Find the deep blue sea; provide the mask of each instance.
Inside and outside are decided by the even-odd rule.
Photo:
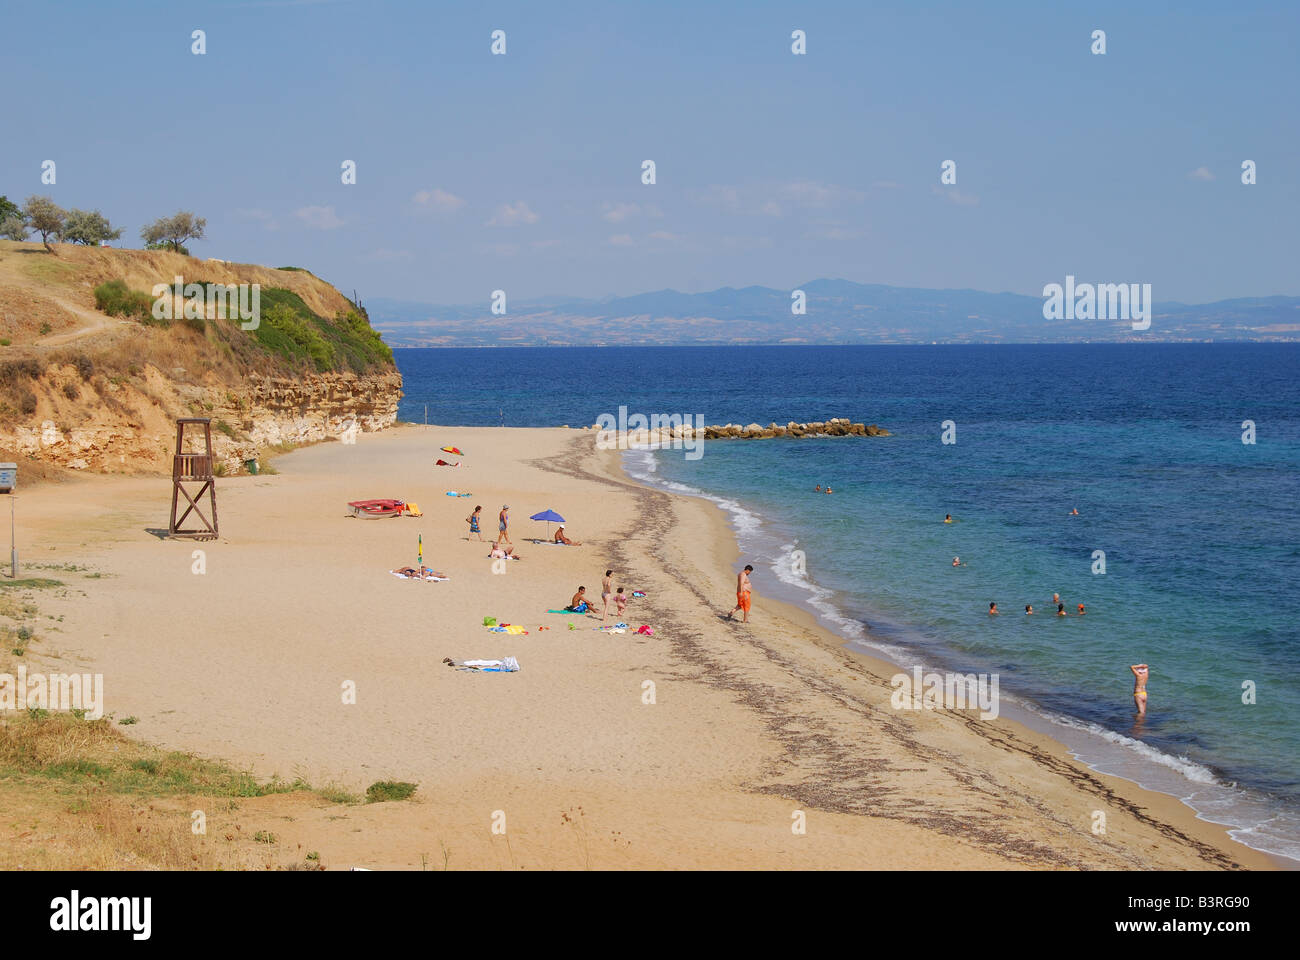
[[[450,425],[583,426],[624,406],[632,413],[702,415],[705,423],[810,421],[842,416],[888,428],[892,437],[711,442],[694,461],[679,450],[627,453],[626,464],[636,476],[711,498],[729,512],[759,592],[806,604],[847,640],[904,664],[998,674],[1008,713],[1049,732],[1095,768],[1174,794],[1254,848],[1300,859],[1300,519],[1300,345],[1155,344],[1147,345],[1053,345],[395,350],[406,383],[401,419]],[[1149,715],[1135,721],[1129,664],[1151,665]],[[1059,593],[1071,615],[1083,601],[1087,616],[1053,617],[1052,594]],[[1243,420],[1255,423],[1256,443],[1243,444]],[[944,421],[954,423],[956,443],[942,443]],[[1096,572],[1095,551],[1104,551],[1105,573]],[[806,558],[804,574],[791,559],[797,549]],[[814,493],[815,484],[833,485],[833,496]]]

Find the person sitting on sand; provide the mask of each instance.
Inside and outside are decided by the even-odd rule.
[[[990,602],[989,607],[988,614],[992,616],[993,615],[997,615],[1000,613],[998,612],[996,602]]]
[[[585,586],[580,586],[573,597],[569,606],[564,608],[566,612],[581,613],[587,613],[592,610],[585,595]]]
[[[562,524],[557,528],[554,539],[554,542],[558,544],[581,546],[581,542],[571,540],[564,532],[564,525]]]
[[[1137,664],[1130,667],[1135,677],[1135,685],[1133,695],[1135,703],[1139,716],[1145,716],[1148,696],[1147,685],[1149,677],[1149,669],[1147,664]]]

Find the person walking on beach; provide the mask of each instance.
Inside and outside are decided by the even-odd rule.
[[[607,619],[609,604],[613,593],[612,578],[612,569],[607,569],[602,583],[601,594],[603,604],[602,623]]]
[[[627,606],[628,600],[624,587],[619,587],[616,594],[615,599],[617,610],[617,615],[621,618],[625,615],[625,611]]]
[[[1149,669],[1147,664],[1137,664],[1130,667],[1135,677],[1135,685],[1133,694],[1134,700],[1139,716],[1145,716],[1148,696],[1147,685],[1149,677]]]
[[[728,615],[728,620],[733,620],[735,612],[744,610],[743,622],[747,623],[749,612],[751,608],[751,585],[748,575],[754,571],[752,565],[746,565],[738,575],[737,582],[737,605]]]
[[[480,525],[480,515],[483,507],[479,505],[474,508],[472,514],[465,519],[469,526],[469,531],[471,535],[477,534],[480,541],[483,541]]]
[[[508,535],[508,516],[509,506],[504,504],[499,514],[499,540],[506,543],[512,543]]]

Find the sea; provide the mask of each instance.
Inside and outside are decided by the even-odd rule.
[[[405,384],[400,419],[449,425],[584,426],[621,413],[702,418],[703,424],[806,422],[841,417],[886,428],[891,436],[709,441],[699,450],[626,451],[625,466],[633,476],[668,489],[709,499],[727,512],[758,592],[803,605],[849,644],[905,667],[998,674],[1003,713],[1053,736],[1089,767],[1174,796],[1251,848],[1300,861],[1300,518],[1300,344],[1151,344],[798,346],[434,349],[394,350]],[[1131,664],[1150,666],[1148,716],[1135,718]],[[1057,617],[1052,595],[1059,594],[1070,616]]]

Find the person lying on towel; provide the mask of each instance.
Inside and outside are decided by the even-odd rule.
[[[421,566],[418,570],[413,567],[408,566],[396,569],[391,572],[399,577],[426,579],[430,577],[435,577],[445,579],[445,575],[426,566]]]
[[[571,545],[580,546],[581,542],[571,540],[564,532],[564,526],[562,523],[557,529],[554,538],[554,542],[558,544]]]
[[[591,609],[585,596],[585,586],[580,586],[573,597],[569,606],[565,608],[566,612],[583,613],[587,613]]]
[[[494,542],[492,550],[490,552],[490,558],[495,559],[510,559],[517,560],[521,559],[512,545],[507,549],[498,542]]]

